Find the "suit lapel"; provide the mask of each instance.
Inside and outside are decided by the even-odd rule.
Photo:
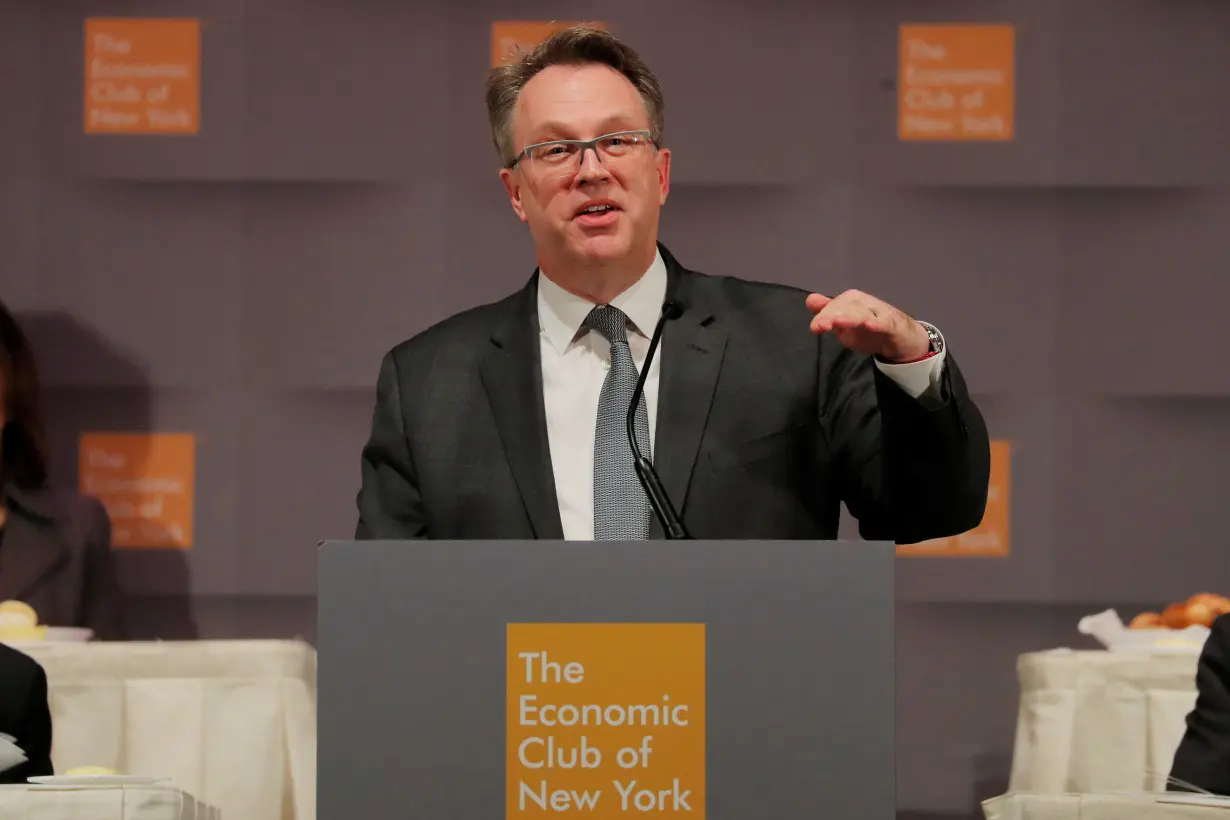
[[[510,313],[491,336],[491,346],[481,365],[481,376],[506,456],[536,538],[554,540],[563,539],[547,436],[541,377],[539,342],[536,315],[536,277],[512,303]]]
[[[679,265],[664,247],[659,246],[668,269],[668,298],[685,306],[683,314],[664,328],[660,353],[661,357],[659,393],[653,462],[667,492],[686,523],[686,500],[698,453],[709,415],[725,352],[726,333],[702,298],[694,276]],[[655,518],[651,525],[651,537],[662,538],[662,528]]]
[[[10,488],[7,494],[8,506],[3,541],[0,545],[0,601],[24,598],[38,582],[68,556],[68,549],[55,525],[53,512],[41,493]]]

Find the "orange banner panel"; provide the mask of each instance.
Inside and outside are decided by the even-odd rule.
[[[96,497],[106,506],[112,522],[113,546],[117,548],[191,548],[193,544],[195,462],[195,438],[190,434],[87,433],[81,436],[79,451],[79,489],[84,494]]]
[[[910,545],[898,545],[896,550],[897,556],[988,557],[1007,557],[1010,551],[1010,514],[1011,452],[1010,441],[991,441],[991,465],[987,504],[983,519],[977,528],[954,537],[937,539]]]
[[[580,23],[583,21],[497,21],[492,24],[491,41],[491,66],[496,67],[508,61],[518,50],[525,51],[533,48],[558,31]],[[600,22],[585,22],[596,28],[604,29],[605,25]]]
[[[89,134],[196,134],[199,130],[200,46],[200,21],[195,19],[88,18],[85,25],[84,129]]]
[[[1008,141],[1013,139],[1015,84],[1014,27],[1009,25],[955,25],[902,25],[899,30],[898,136],[901,141]]]
[[[506,818],[544,818],[578,814],[607,818],[639,816],[705,818],[706,739],[706,640],[704,624],[636,624],[508,624],[507,630]]]

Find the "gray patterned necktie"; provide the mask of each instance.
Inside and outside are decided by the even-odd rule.
[[[585,326],[603,335],[611,344],[611,366],[606,376],[599,399],[594,450],[594,522],[595,540],[643,540],[648,538],[651,510],[648,499],[636,474],[632,452],[627,436],[627,415],[639,375],[627,339],[627,316],[617,308],[609,306],[594,307],[584,321]],[[643,393],[636,411],[635,434],[642,454],[647,457],[651,455],[646,404]]]

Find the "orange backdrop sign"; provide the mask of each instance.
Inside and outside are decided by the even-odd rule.
[[[195,442],[192,434],[87,433],[81,436],[79,455],[79,486],[82,493],[99,498],[108,510],[112,522],[114,547],[163,547],[190,548],[193,543],[193,519],[195,464]]]
[[[983,519],[977,528],[954,537],[937,539],[911,545],[897,545],[898,556],[1003,557],[1010,553],[1010,508],[1011,450],[1009,441],[992,441],[991,446],[991,465],[987,504]]]
[[[1014,119],[1014,28],[1009,25],[902,25],[899,30],[898,132],[901,140],[1004,141],[1013,139]]]
[[[497,21],[492,24],[491,53],[491,65],[494,67],[502,64],[519,50],[530,50],[556,32],[576,24],[580,21]],[[591,22],[587,24],[604,29],[604,24]]]
[[[196,19],[89,18],[85,25],[85,132],[92,133],[135,134],[197,134],[199,126],[200,24]]]
[[[657,816],[705,818],[706,641],[704,624],[509,624],[507,630],[506,818],[541,818],[580,815],[605,818]]]

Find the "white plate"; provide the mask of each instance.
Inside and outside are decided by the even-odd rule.
[[[46,631],[44,641],[59,643],[80,643],[90,641],[94,634],[92,630],[87,628],[65,627],[53,627],[49,626]]]
[[[75,643],[83,643],[90,642],[93,637],[93,630],[86,628],[64,627],[47,627],[44,638],[40,640],[4,640],[0,637],[0,642],[19,650],[25,647],[36,647],[50,644]]]
[[[1217,795],[1207,795],[1196,793],[1166,793],[1156,798],[1156,802],[1167,804],[1181,804],[1230,809],[1230,798]]]
[[[1109,648],[1113,650],[1182,651],[1201,651],[1210,634],[1210,628],[1196,625],[1181,630],[1163,629],[1144,629],[1136,630],[1128,629],[1113,639],[1113,643]]]
[[[39,785],[54,786],[131,786],[151,785],[166,781],[170,778],[127,775],[53,775],[29,777],[27,782]]]

